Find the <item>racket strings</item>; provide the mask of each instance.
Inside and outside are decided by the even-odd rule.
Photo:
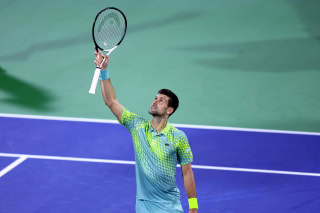
[[[111,49],[117,45],[118,45],[124,36],[126,29],[126,21],[122,14],[118,11],[109,9],[104,11],[100,13],[96,20],[94,28],[94,38],[98,46],[102,49],[106,50]]]

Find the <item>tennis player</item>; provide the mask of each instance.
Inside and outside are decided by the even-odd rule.
[[[108,56],[103,56],[100,50],[97,54],[95,51],[95,63],[98,67],[102,61],[103,57],[107,57],[101,67],[100,82],[103,98],[105,103],[117,118],[119,122],[129,130],[132,136],[134,147],[136,166],[135,165],[137,190],[136,195],[136,213],[184,213],[180,200],[180,192],[176,184],[176,166],[178,162],[181,165],[185,189],[189,199],[189,213],[197,213],[198,205],[197,203],[195,182],[191,164],[193,157],[186,135],[181,131],[172,126],[167,120],[175,111],[178,107],[179,103],[177,96],[168,89],[160,89],[153,102],[149,111],[152,117],[150,122],[124,108],[118,101],[113,87],[110,81],[107,68],[109,60]]]

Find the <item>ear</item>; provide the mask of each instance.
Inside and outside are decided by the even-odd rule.
[[[173,107],[169,107],[167,110],[167,115],[171,115],[173,113],[174,109]]]

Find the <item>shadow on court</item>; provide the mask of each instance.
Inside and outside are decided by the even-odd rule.
[[[9,98],[0,99],[0,102],[5,102],[10,104],[17,105],[27,108],[42,111],[51,111],[53,110],[50,104],[54,99],[54,98],[51,94],[44,90],[7,74],[5,70],[0,66],[0,90],[8,94]]]
[[[319,25],[320,15],[319,11],[320,5],[320,1],[316,0],[301,1],[297,0],[294,1],[290,0],[286,0],[286,2],[290,5],[296,10],[298,15],[303,23],[304,24],[303,29],[306,32],[313,38],[320,42],[320,30]]]
[[[237,70],[261,72],[290,72],[312,70],[320,70],[320,63],[319,59],[320,51],[320,44],[312,37],[307,38],[293,38],[258,41],[221,44],[207,44],[199,46],[185,47],[179,47],[178,50],[183,51],[210,53],[222,54],[224,56],[211,58],[205,57],[202,59],[195,59],[194,62],[198,65],[214,69],[219,67],[230,70]]]
[[[178,50],[182,51],[186,51],[204,53],[221,54],[221,57],[213,57],[209,58],[204,55],[199,59],[195,59],[194,62],[198,65],[210,68],[219,68],[219,67],[231,70],[237,70],[263,72],[290,72],[312,70],[320,71],[320,62],[319,58],[320,52],[320,30],[319,25],[320,15],[319,11],[320,5],[320,1],[316,0],[303,1],[297,0],[292,1],[286,0],[286,1],[296,12],[296,16],[300,18],[302,22],[302,31],[306,31],[307,35],[303,37],[292,36],[291,38],[267,40],[219,44],[202,44],[198,46],[186,47],[179,47]]]
[[[74,36],[74,37],[48,41],[32,44],[24,50],[19,50],[19,52],[15,52],[7,55],[0,56],[0,61],[6,61],[27,60],[32,54],[50,50],[63,48],[73,46],[77,46],[86,43],[92,42],[92,38],[89,30],[88,33],[80,35]],[[187,11],[189,12],[183,12],[163,18],[165,19],[152,21],[141,24],[135,25],[131,28],[129,23],[128,28],[128,34],[137,33],[148,30],[153,30],[151,29],[165,27],[169,25],[173,25],[178,23],[187,21],[192,20],[201,16],[204,14],[203,11],[197,11],[193,12]]]

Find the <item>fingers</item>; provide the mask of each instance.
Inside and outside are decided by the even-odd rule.
[[[100,50],[98,54],[97,52],[94,53],[95,57],[94,63],[97,67],[101,67],[101,69],[106,69],[108,65],[109,61],[109,56],[106,54],[104,57],[101,51]],[[105,60],[103,59],[105,58]],[[102,61],[104,60],[104,62]],[[102,63],[103,62],[103,65]]]
[[[103,55],[99,48],[95,46],[94,48],[95,50],[95,56],[96,54]]]
[[[94,64],[99,67],[100,67],[101,64],[103,59],[103,55],[102,58],[99,53],[95,52],[94,53],[95,57]]]
[[[109,56],[107,54],[104,56],[102,52],[96,47],[94,47],[95,51],[94,53],[95,57],[94,63],[97,67],[101,67],[101,69],[106,69],[108,65],[109,61]],[[105,60],[103,59],[105,58]],[[104,62],[102,61],[104,60]],[[103,65],[102,63],[103,62]]]
[[[100,67],[101,63],[98,62],[100,61],[94,60],[94,64],[98,67]]]
[[[102,51],[101,53],[100,49],[96,48],[97,51],[100,56],[103,56]]]
[[[99,61],[97,62],[102,62],[102,60],[106,57],[104,56],[101,54],[101,55],[97,53],[93,53],[95,54],[95,60]]]
[[[96,46],[94,46],[94,48],[95,52],[99,52],[100,51],[98,47]]]
[[[105,61],[109,61],[109,57],[106,53],[105,57],[104,55],[103,58],[106,58]]]
[[[109,62],[109,58],[107,54],[105,57],[105,59],[102,65],[101,66],[102,71],[103,70],[107,69],[108,64]]]

